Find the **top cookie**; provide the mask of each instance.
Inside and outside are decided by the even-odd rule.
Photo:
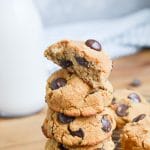
[[[142,114],[139,115],[134,118],[131,123],[129,123],[124,127],[123,132],[121,137],[121,141],[122,145],[125,150],[150,150],[150,116],[142,113]]]
[[[44,54],[47,59],[51,60],[55,63],[68,70],[75,73],[81,78],[88,83],[94,87],[94,88],[103,86],[103,84],[108,77],[112,69],[112,62],[109,57],[101,47],[99,43],[97,41],[93,40],[87,40],[86,42],[76,41],[67,40],[63,40],[59,42],[52,45],[46,49]]]

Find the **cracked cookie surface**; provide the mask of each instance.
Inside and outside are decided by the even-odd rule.
[[[139,114],[141,115],[137,115],[132,121],[132,123],[128,123],[123,129],[122,135],[121,137],[121,141],[122,145],[125,150],[150,150],[150,116],[145,114]]]
[[[51,60],[55,63],[68,70],[71,72],[75,73],[82,79],[88,83],[95,88],[96,87],[102,87],[104,83],[107,79],[112,69],[112,62],[111,60],[104,50],[103,51],[98,41],[92,40],[88,40],[84,42],[82,41],[62,40],[52,45],[46,49],[44,54],[47,59]]]
[[[111,107],[114,112],[115,120],[116,118],[117,126],[118,128],[122,128],[125,124],[132,121],[136,116],[141,114],[141,109],[144,114],[150,114],[150,104],[146,102],[142,95],[137,92],[131,90],[121,89],[123,90],[119,89],[121,90],[116,90],[114,93],[114,97],[112,101]]]
[[[114,144],[111,138],[110,138],[106,140],[101,143],[98,144],[93,146],[89,146],[77,147],[69,147],[57,142],[55,141],[57,140],[51,139],[47,140],[45,147],[45,150],[113,150],[114,148]]]
[[[45,126],[45,121],[43,126],[45,129],[44,131],[48,130],[47,131],[46,136],[47,134],[50,138],[53,137],[58,142],[68,146],[82,146],[93,145],[97,144],[110,137],[112,133],[116,126],[116,123],[113,116],[112,115],[110,110],[109,109],[105,109],[103,112],[94,116],[86,117],[75,117],[67,116],[61,113],[57,113],[51,110],[49,110],[47,114],[46,124]]]
[[[70,116],[90,116],[103,111],[104,107],[110,105],[111,101],[113,97],[113,88],[110,82],[106,81],[104,86],[103,89],[98,88],[98,89],[93,90],[90,86],[77,76],[74,74],[70,73],[66,70],[65,69],[61,69],[52,74],[47,81],[46,92],[46,100],[48,104],[49,107],[53,110],[57,112],[60,112]]]

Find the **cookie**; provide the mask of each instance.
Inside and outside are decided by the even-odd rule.
[[[51,139],[47,140],[45,147],[45,150],[113,150],[114,148],[114,144],[112,140],[111,139],[110,137],[109,139],[108,139],[103,142],[93,146],[76,147],[69,147],[57,142],[53,139]]]
[[[121,138],[121,143],[124,149],[127,150],[150,150],[150,116],[149,116],[145,114],[142,113],[144,112],[141,112],[142,114],[139,115],[134,118],[131,123],[129,123],[124,127],[123,132]]]
[[[45,125],[45,121],[44,123],[45,131],[47,128],[47,134],[45,134],[49,136],[49,138],[55,137],[53,138],[58,142],[68,146],[87,146],[91,145],[91,146],[99,143],[110,137],[112,133],[113,129],[115,129],[116,125],[116,123],[108,108],[101,113],[94,116],[86,117],[75,117],[67,116],[61,113],[57,113],[51,110],[48,111],[47,118],[48,122],[48,124],[46,120],[46,125]],[[45,126],[47,125],[48,125],[47,127]]]
[[[50,76],[47,82],[46,91],[46,100],[48,104],[49,107],[53,110],[57,112],[63,113],[69,116],[89,116],[94,115],[103,111],[104,107],[110,105],[113,97],[113,88],[110,82],[109,81],[105,82],[105,85],[103,89],[101,88],[93,90],[91,87],[76,75],[68,72],[68,71],[64,69],[60,69],[62,70],[57,71]]]
[[[112,62],[111,60],[104,50],[101,49],[100,43],[95,40],[88,40],[84,42],[82,41],[81,41],[62,40],[52,45],[46,49],[44,54],[47,59],[51,60],[55,63],[68,70],[71,72],[75,73],[82,79],[88,83],[95,88],[96,87],[102,87],[105,82],[107,79],[112,69]]]
[[[132,121],[137,115],[141,114],[141,109],[144,114],[150,114],[150,107],[149,103],[147,103],[145,99],[138,93],[134,91],[130,90],[122,89],[124,90],[116,90],[114,93],[114,98],[113,98],[111,106],[112,110],[114,110],[114,115],[117,123],[117,127],[120,128],[121,128],[127,123]]]

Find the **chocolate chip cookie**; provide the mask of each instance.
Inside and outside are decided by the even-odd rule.
[[[68,146],[91,146],[99,143],[110,137],[111,137],[111,135],[114,128],[115,130],[116,124],[114,118],[110,112],[109,109],[105,109],[103,112],[94,116],[86,117],[75,117],[67,116],[61,113],[57,113],[51,110],[48,111],[46,124],[45,126],[45,121],[43,127],[45,127],[45,130],[43,131],[47,130],[47,134],[50,138],[53,137],[58,142]],[[47,124],[47,128],[46,126]]]
[[[146,102],[146,100],[138,93],[134,91],[124,89],[122,90],[116,90],[114,93],[114,97],[112,101],[111,107],[114,111],[114,115],[116,119],[117,125],[118,128],[122,128],[125,124],[132,121],[136,116],[141,114],[141,109],[144,114],[150,114],[150,104]]]
[[[114,148],[114,144],[112,140],[110,139],[112,138],[110,138],[106,140],[101,143],[98,144],[93,146],[89,146],[77,147],[69,147],[57,142],[53,139],[49,139],[46,144],[45,146],[45,150],[113,150]]]
[[[44,54],[47,59],[51,60],[55,63],[68,70],[71,72],[75,73],[82,79],[94,87],[102,87],[105,82],[107,79],[112,69],[112,62],[108,55],[106,53],[102,48],[99,42],[91,39],[84,42],[83,41],[79,41],[63,40],[56,43],[52,45],[46,49]]]
[[[86,83],[76,75],[68,72],[68,71],[64,69],[60,69],[62,70],[57,71],[51,75],[47,82],[46,91],[46,100],[48,104],[49,107],[53,110],[57,112],[63,113],[70,116],[90,116],[103,111],[104,107],[110,105],[113,97],[113,88],[110,82],[106,80],[104,87],[102,88],[94,89]]]
[[[133,119],[131,123],[129,123],[124,127],[123,132],[121,137],[121,141],[122,145],[125,150],[150,150],[150,116],[149,116],[145,114],[144,115],[142,111],[141,113],[143,114],[138,115]]]

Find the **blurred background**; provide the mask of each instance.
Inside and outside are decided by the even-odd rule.
[[[0,61],[1,70],[0,79],[0,86],[1,90],[0,99],[0,116],[21,116],[39,111],[44,106],[44,93],[45,81],[50,72],[57,67],[44,59],[43,54],[44,49],[49,45],[58,40],[66,38],[77,40],[85,40],[91,38],[98,40],[102,45],[102,46],[109,54],[113,58],[132,54],[144,47],[150,47],[150,0],[128,0],[124,1],[116,0],[41,0],[0,0],[0,46],[1,50]]]

